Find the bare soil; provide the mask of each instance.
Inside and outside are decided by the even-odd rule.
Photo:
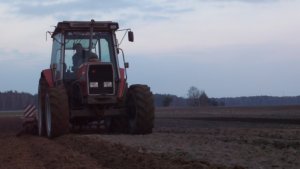
[[[153,134],[146,135],[100,134],[69,134],[52,140],[27,134],[16,138],[16,134],[21,130],[21,117],[13,116],[0,116],[0,169],[7,169],[44,168],[48,169],[61,168],[72,168],[129,169],[155,169],[174,168],[195,169],[199,168],[210,169],[215,168],[222,169],[231,168],[240,169],[244,168],[255,169],[268,169],[279,168],[296,169],[300,168],[300,123],[300,106],[284,106],[280,107],[238,108],[204,108],[198,109],[168,108],[156,110],[155,128]]]

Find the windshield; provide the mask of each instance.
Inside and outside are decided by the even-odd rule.
[[[90,58],[94,58],[98,59],[102,62],[115,63],[113,62],[114,58],[113,55],[112,42],[110,33],[102,32],[95,32],[94,31],[92,40],[91,51],[89,51],[90,33],[84,32],[67,32],[65,36],[65,52],[64,50],[65,57],[66,75],[75,72],[80,65],[85,62]]]

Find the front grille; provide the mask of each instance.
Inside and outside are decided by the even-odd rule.
[[[111,64],[100,64],[98,65],[90,65],[89,68],[88,73],[89,81],[88,79],[89,94],[114,94],[114,87],[113,68]]]

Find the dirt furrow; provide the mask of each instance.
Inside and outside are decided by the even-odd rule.
[[[168,154],[161,154],[145,153],[142,149],[126,147],[126,146],[120,144],[116,144],[99,139],[94,139],[89,137],[69,135],[57,139],[58,142],[69,148],[77,151],[83,154],[89,155],[95,159],[103,166],[108,168],[117,169],[170,169],[168,168],[177,169],[196,169],[222,169],[227,167],[221,166],[212,165],[207,162],[201,161],[187,161],[182,158],[175,158]]]
[[[299,110],[284,109],[279,112],[276,109],[268,111],[264,109],[258,112],[250,112],[237,109],[225,108],[220,112],[219,108],[212,108],[203,111],[200,109],[194,112],[190,112],[178,111],[176,116],[176,111],[164,109],[165,112],[157,112],[158,116],[155,121],[155,126],[153,134],[145,135],[125,135],[119,134],[110,135],[106,133],[98,134],[87,133],[73,134],[66,135],[52,140],[26,134],[19,137],[14,136],[22,127],[22,122],[20,117],[0,117],[0,169],[51,169],[58,168],[67,169],[71,168],[80,169],[96,168],[105,169],[164,169],[168,168],[199,169],[211,169],[215,168],[222,169],[228,168],[237,169],[247,168],[251,169],[264,168],[268,169],[279,168],[283,168],[298,169],[300,165],[299,161],[300,153],[300,125],[295,123],[282,122],[281,117],[285,119],[292,119],[299,116]],[[276,121],[257,121],[250,118],[260,118],[265,116]],[[227,120],[223,118],[216,119],[216,117],[224,117],[234,117],[234,120]],[[239,120],[245,117],[249,117],[251,120]],[[213,119],[207,118],[210,114]]]
[[[27,136],[16,137],[13,135],[6,136],[6,138],[1,138],[0,142],[2,149],[0,155],[0,168],[13,169],[55,169],[59,168],[64,169],[86,169],[95,168],[103,169],[102,165],[98,165],[97,161],[89,156],[85,156],[85,155],[68,148],[58,143],[53,140],[48,140],[48,139],[35,136]]]

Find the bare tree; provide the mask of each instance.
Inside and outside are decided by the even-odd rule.
[[[210,101],[210,100],[206,94],[205,91],[201,91],[200,94],[199,101],[199,105],[202,106],[209,106],[211,104]]]
[[[194,106],[195,107],[200,105],[199,100],[201,94],[199,89],[197,87],[193,86],[191,86],[188,91],[188,103],[190,106]]]
[[[173,100],[173,97],[170,95],[165,95],[163,101],[162,105],[163,103],[163,107],[169,107]]]
[[[204,90],[200,90],[196,87],[195,86],[191,86],[188,91],[188,104],[191,106],[197,107],[198,106],[208,106],[212,105],[211,101],[206,94]]]

